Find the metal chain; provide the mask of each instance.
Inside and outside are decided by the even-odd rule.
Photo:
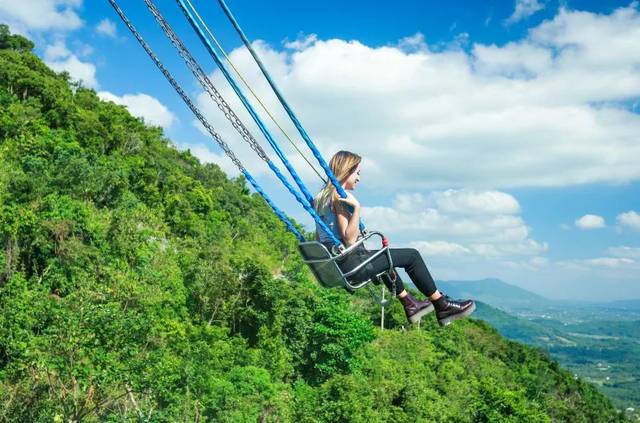
[[[271,120],[276,126],[297,152],[305,161],[322,181],[325,185],[327,181],[316,168],[301,150],[270,111],[245,78],[228,55],[225,50],[209,28],[206,23],[190,0],[186,0],[187,4],[202,26],[210,38],[214,43],[229,65],[234,71],[237,76],[241,81]]]
[[[240,161],[222,138],[209,123],[199,110],[193,103],[168,70],[164,66],[142,37],[128,19],[115,0],[108,0],[116,12],[150,57],[156,65],[183,100],[225,153],[242,173],[246,170]]]
[[[178,51],[178,52],[202,87],[208,94],[239,134],[243,138],[262,160],[267,161],[269,160],[267,155],[255,138],[231,108],[218,91],[194,58],[151,0],[144,0],[147,7],[163,31]]]
[[[156,65],[183,100],[220,147],[268,204],[287,227],[303,243],[304,238],[281,210],[275,205],[245,168],[237,157],[222,138],[208,122],[170,73],[163,65],[126,16],[115,0],[108,0],[116,12]],[[267,162],[271,165],[270,161]]]

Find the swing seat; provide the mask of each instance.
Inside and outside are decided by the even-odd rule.
[[[386,275],[392,274],[393,270],[393,264],[389,249],[387,245],[386,239],[380,232],[367,232],[365,236],[349,247],[336,254],[332,254],[325,245],[317,241],[299,242],[299,249],[304,261],[309,267],[317,280],[323,287],[328,288],[342,287],[352,292],[367,285],[370,282]],[[382,241],[383,247],[370,257],[348,272],[344,274],[338,265],[337,262],[374,235],[379,236]],[[368,280],[360,282],[352,282],[350,278],[380,255],[385,255],[388,263],[388,268]]]

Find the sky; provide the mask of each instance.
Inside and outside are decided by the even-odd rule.
[[[601,301],[640,298],[640,11],[639,2],[571,0],[407,1],[325,1],[321,2],[228,0],[228,4],[305,128],[327,160],[341,148],[363,155],[361,181],[355,194],[363,205],[363,219],[368,228],[386,233],[394,246],[419,248],[436,280],[474,280],[495,277],[550,298]],[[150,125],[161,126],[176,148],[189,150],[204,162],[215,162],[232,177],[239,173],[201,127],[105,0],[31,0],[27,2],[0,0],[0,21],[36,42],[36,52],[52,69],[68,72],[104,99],[122,104]],[[120,1],[120,6],[180,83],[262,186],[290,216],[312,230],[313,222],[246,145],[193,78],[142,2]],[[302,142],[215,0],[192,1],[235,64],[287,133],[302,147]],[[174,2],[157,0],[159,8],[224,97],[267,150],[267,145]],[[266,123],[314,193],[322,182],[286,141],[272,122]]]

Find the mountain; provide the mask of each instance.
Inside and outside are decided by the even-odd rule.
[[[538,309],[546,307],[551,300],[526,290],[497,279],[485,279],[474,281],[438,281],[437,284],[440,290],[450,296],[456,298],[472,298],[498,308],[510,310],[524,307],[528,309]]]
[[[68,75],[52,72],[32,51],[33,43],[0,27],[0,422],[204,421],[213,422],[492,422],[611,422],[627,420],[597,389],[534,348],[507,340],[483,321],[466,319],[440,329],[432,314],[419,326],[407,328],[403,310],[397,301],[389,308],[384,331],[376,327],[380,310],[362,293],[320,289],[297,253],[297,243],[258,194],[252,194],[243,178],[230,179],[214,164],[203,165],[187,151],[178,151],[158,128],[148,127],[120,106],[100,100],[94,91],[69,81]]]
[[[597,313],[599,318],[604,318],[613,316],[631,320],[640,319],[640,299],[636,299],[609,301],[583,301],[550,299],[495,278],[488,278],[483,280],[461,281],[437,281],[438,287],[449,296],[457,298],[472,298],[490,305],[494,307],[528,315],[533,311],[557,311],[563,308],[568,308],[574,313],[581,311],[584,316],[593,318],[593,313]]]

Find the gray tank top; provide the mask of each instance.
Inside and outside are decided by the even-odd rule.
[[[342,241],[339,233],[339,229],[337,221],[337,217],[334,211],[328,210],[326,214],[320,216],[322,220],[329,228],[333,234],[338,240]],[[321,227],[316,222],[316,232],[318,233],[319,241],[322,243],[326,243],[333,244],[333,241],[329,234]]]

